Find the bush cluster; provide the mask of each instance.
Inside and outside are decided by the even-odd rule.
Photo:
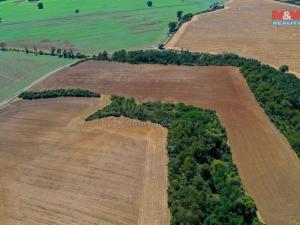
[[[47,98],[66,97],[100,97],[100,94],[95,92],[92,92],[87,90],[75,89],[56,89],[52,90],[49,90],[37,92],[30,92],[26,91],[21,93],[19,96],[21,98],[30,100],[37,99]]]
[[[112,96],[112,103],[101,110],[93,114],[86,119],[87,121],[110,116],[114,116],[118,117],[122,116],[143,121],[149,121],[160,124],[168,129],[168,148],[169,162],[168,166],[169,176],[168,202],[171,213],[171,225],[196,225],[200,224],[213,225],[261,224],[257,221],[256,213],[256,207],[252,199],[245,194],[235,166],[232,161],[231,154],[227,141],[225,130],[221,125],[215,112],[209,110],[205,110],[182,104],[163,104],[160,102],[143,103],[138,105],[133,98],[126,99],[122,97]]]

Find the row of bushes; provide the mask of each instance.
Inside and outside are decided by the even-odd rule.
[[[108,56],[106,52],[100,54],[93,59],[108,60],[137,64],[145,63],[148,64],[169,64],[197,66],[208,66],[212,65],[219,66],[231,66],[240,67],[240,71],[246,79],[257,100],[266,113],[279,130],[284,134],[299,157],[300,157],[300,80],[293,74],[278,70],[268,65],[263,64],[257,60],[253,59],[248,59],[231,53],[225,54],[219,54],[215,55],[206,53],[193,53],[186,51],[168,51],[148,50],[130,51],[120,50],[112,54],[112,56]]]
[[[247,196],[243,188],[235,166],[232,161],[231,154],[227,141],[225,130],[221,125],[215,112],[209,110],[205,110],[182,104],[163,104],[160,102],[143,103],[138,105],[133,98],[126,99],[122,97],[112,96],[112,100],[111,104],[88,117],[86,121],[112,116],[118,117],[122,116],[143,121],[149,121],[160,124],[168,129],[168,150],[169,160],[168,169],[169,175],[168,202],[171,213],[171,225],[181,225],[185,224],[194,225],[204,224],[205,225],[226,225],[249,224],[260,224],[257,219],[256,214],[256,207],[252,199]]]
[[[95,92],[87,91],[89,90],[73,89],[56,89],[52,90],[49,90],[37,92],[33,92],[27,91],[23,92],[18,96],[21,98],[30,100],[37,99],[47,98],[66,97],[100,97],[100,94]]]

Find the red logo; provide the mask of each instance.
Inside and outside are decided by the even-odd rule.
[[[272,11],[272,20],[300,20],[300,11],[287,10],[283,10],[275,11],[276,10]]]

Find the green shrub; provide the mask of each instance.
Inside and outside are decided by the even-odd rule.
[[[279,71],[284,73],[289,71],[289,67],[287,65],[283,65],[279,67]]]
[[[41,2],[40,1],[37,5],[38,9],[43,9],[44,8],[44,4]]]

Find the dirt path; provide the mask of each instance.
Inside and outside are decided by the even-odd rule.
[[[235,0],[225,5],[227,9],[216,11],[212,13],[201,14],[194,17],[192,21],[184,25],[173,37],[166,46],[166,48],[179,50],[186,49],[191,51],[217,53],[232,52],[240,55],[246,57],[259,59],[264,63],[278,67],[284,64],[288,64],[290,68],[299,78],[300,74],[300,47],[299,43],[300,31],[299,27],[278,27],[272,26],[272,10],[300,10],[299,6],[278,2],[271,0]]]
[[[167,162],[166,139],[167,131],[160,126],[122,118],[116,119],[109,118],[86,123],[83,119],[108,103],[106,97],[101,100],[94,98],[58,98],[43,100],[14,102],[6,107],[0,113],[0,224],[7,225],[133,225],[153,225],[152,221],[159,225],[169,225],[169,212],[167,204]]]
[[[240,176],[247,192],[254,198],[259,210],[267,224],[276,225],[285,225],[292,221],[300,222],[300,164],[298,158],[285,139],[273,125],[258,104],[237,68],[227,67],[196,67],[149,65],[133,65],[108,62],[90,61],[69,69],[65,69],[49,79],[41,83],[36,89],[45,89],[61,87],[76,88],[84,88],[108,94],[116,94],[126,96],[134,96],[140,101],[147,101],[157,99],[172,102],[182,102],[205,108],[216,110],[227,131],[234,161],[237,165]]]

